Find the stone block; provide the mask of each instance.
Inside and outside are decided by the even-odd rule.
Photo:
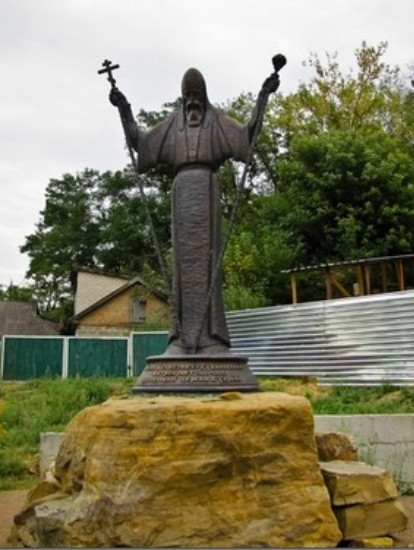
[[[273,392],[242,394],[233,399],[216,396],[194,397],[167,396],[147,397],[142,396],[124,400],[112,399],[101,405],[84,409],[69,424],[56,461],[55,474],[59,484],[56,494],[28,504],[23,512],[16,516],[12,544],[42,547],[271,547],[335,547],[342,537],[330,505],[329,495],[320,472],[314,438],[312,409],[306,399]]]
[[[39,469],[40,477],[43,478],[46,472],[51,466],[55,459],[59,449],[59,447],[63,439],[63,434],[56,432],[44,432],[40,434],[40,450]]]
[[[372,504],[361,504],[350,506],[334,508],[334,511],[345,540],[365,539],[375,537],[382,537],[395,534],[406,529],[408,519],[403,506],[399,499],[394,499]]]
[[[315,436],[319,459],[319,460],[324,461],[340,460],[349,461],[358,461],[358,453],[355,445],[348,434],[337,432],[316,432]]]
[[[398,497],[398,493],[393,480],[390,474],[387,470],[360,462],[334,461],[329,462],[320,462],[321,470],[332,501],[333,505],[337,506],[374,503]]]
[[[383,414],[365,415],[315,415],[315,431],[337,431],[351,434],[357,446],[360,459],[389,470],[395,479],[409,486],[413,486],[414,472],[414,416],[410,414],[395,414],[387,415]]]
[[[354,540],[349,543],[348,547],[355,548],[394,548],[394,540],[390,537],[377,537],[375,538],[370,538],[358,539]]]

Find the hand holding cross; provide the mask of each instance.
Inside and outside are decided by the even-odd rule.
[[[104,68],[99,70],[97,74],[103,74],[107,73],[108,76],[107,80],[111,83],[111,90],[109,96],[110,102],[115,106],[119,108],[125,107],[129,107],[128,102],[125,97],[116,86],[116,81],[113,76],[112,72],[120,67],[118,63],[113,65],[110,60],[106,59],[102,64]],[[128,113],[122,112],[120,116],[124,118],[128,116]]]

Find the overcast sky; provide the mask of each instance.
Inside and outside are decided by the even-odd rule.
[[[191,66],[199,67],[206,79],[211,102],[223,102],[245,91],[257,92],[263,80],[271,71],[271,57],[278,52],[284,53],[289,62],[281,73],[281,92],[295,91],[299,83],[308,81],[310,73],[302,64],[312,51],[323,57],[325,52],[338,52],[339,60],[345,72],[353,63],[355,50],[364,41],[375,47],[382,41],[388,41],[386,61],[392,65],[399,65],[404,73],[414,61],[414,0],[82,0],[0,0],[0,50],[1,54],[0,117],[0,177],[1,185],[0,220],[0,284],[23,284],[29,258],[19,253],[19,247],[34,230],[44,204],[45,189],[50,179],[92,167],[101,171],[122,169],[127,162],[121,127],[115,110],[107,101],[108,83],[97,71],[106,57],[122,66],[115,74],[120,89],[124,91],[136,112],[140,109],[156,109],[179,95],[182,74]]]

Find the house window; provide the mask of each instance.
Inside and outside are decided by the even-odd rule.
[[[146,307],[147,303],[146,299],[141,297],[142,298],[132,298],[132,312],[131,319],[132,323],[140,323],[145,322],[146,318]]]

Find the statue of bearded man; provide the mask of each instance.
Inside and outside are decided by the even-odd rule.
[[[145,131],[137,125],[125,96],[115,86],[110,93],[110,102],[119,108],[126,123],[129,141],[138,154],[138,169],[141,174],[161,163],[173,167],[175,174],[172,191],[172,241],[173,253],[172,318],[167,355],[207,354],[212,355],[228,353],[230,346],[223,305],[221,276],[217,277],[206,315],[206,301],[216,269],[221,247],[220,230],[220,188],[214,173],[226,159],[232,158],[237,161],[246,161],[249,152],[250,142],[258,122],[257,106],[248,124],[244,127],[211,105],[208,99],[205,81],[201,73],[195,68],[190,68],[184,75],[182,82],[183,104],[169,118],[149,131]],[[276,90],[279,84],[277,73],[273,73],[264,83],[257,102]]]

